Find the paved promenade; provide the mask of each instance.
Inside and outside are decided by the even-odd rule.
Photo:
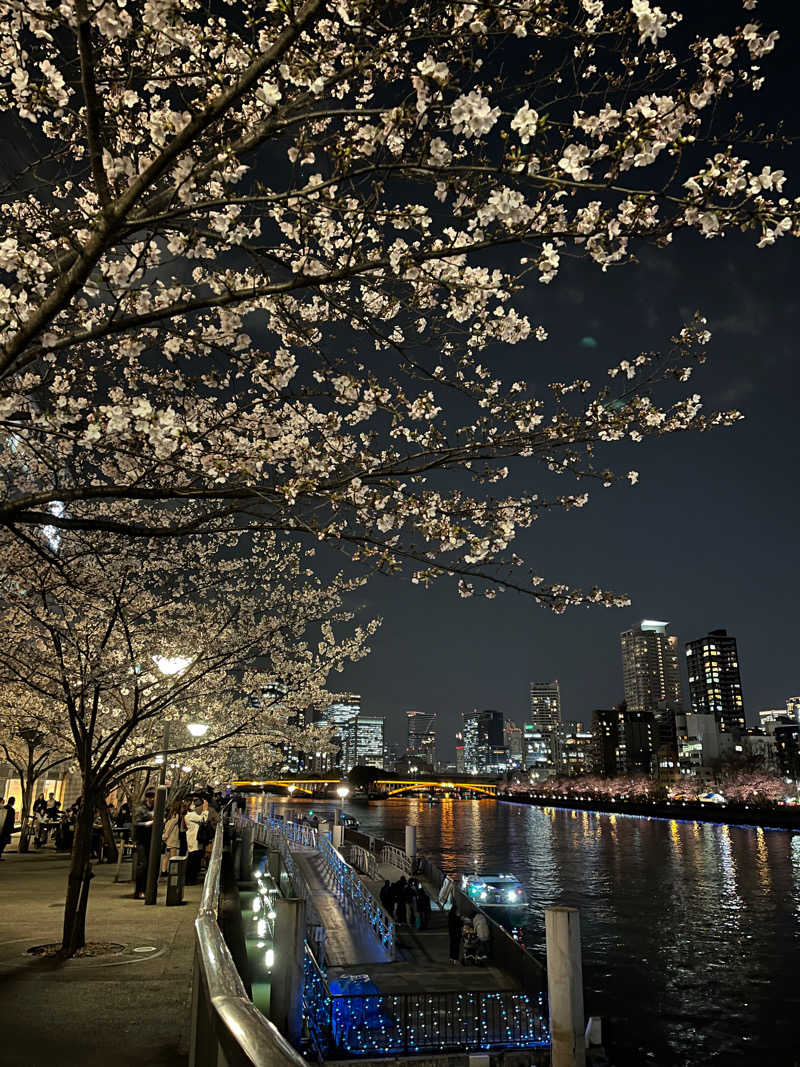
[[[117,942],[125,948],[116,955],[59,962],[26,956],[27,947],[59,941],[69,856],[48,850],[21,855],[7,851],[0,866],[0,1063],[7,1067],[184,1067],[188,1061],[188,1038],[193,950],[193,921],[199,902],[201,886],[187,888],[184,906],[166,908],[162,881],[158,906],[148,907],[133,898],[133,883],[114,883],[115,865],[96,865],[89,901],[87,940]]]

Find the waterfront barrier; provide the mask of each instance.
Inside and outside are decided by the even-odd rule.
[[[219,926],[218,920],[224,827],[221,819],[217,827],[199,909],[195,922],[195,953],[193,973],[189,1067],[272,1067],[308,1067],[307,1063],[272,1023],[261,1014],[250,1001]]]
[[[788,806],[776,808],[753,805],[723,804],[676,800],[670,801],[639,801],[621,797],[596,797],[585,794],[575,796],[526,792],[498,794],[498,802],[517,803],[545,808],[557,808],[605,814],[618,814],[647,818],[759,827],[778,830],[800,831],[800,806]]]

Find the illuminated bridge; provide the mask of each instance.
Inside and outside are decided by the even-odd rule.
[[[420,778],[385,778],[372,780],[369,786],[370,792],[379,792],[395,796],[417,791],[429,791],[449,792],[460,791],[476,793],[486,796],[497,796],[497,780],[474,778],[464,779],[429,776]],[[286,789],[290,794],[315,795],[334,790],[343,785],[352,791],[355,787],[345,779],[335,778],[314,778],[288,777],[286,778],[241,780],[232,783],[235,789],[256,787],[268,790],[272,788]]]

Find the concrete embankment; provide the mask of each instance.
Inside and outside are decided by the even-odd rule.
[[[596,798],[555,797],[532,793],[497,794],[497,798],[500,802],[525,804],[545,808],[553,808],[671,820],[695,821],[766,828],[800,832],[800,807],[773,808],[677,801],[657,803],[649,803],[618,799]]]

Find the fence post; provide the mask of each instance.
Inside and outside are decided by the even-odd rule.
[[[551,1067],[585,1067],[585,1052],[583,992],[579,912],[576,908],[553,907],[545,909],[548,990],[551,1040]]]
[[[412,861],[416,858],[417,851],[416,844],[416,826],[407,825],[405,828],[405,852]]]
[[[276,898],[275,903],[276,916],[274,941],[275,963],[271,978],[270,1019],[296,1048],[299,1044],[301,1035],[304,974],[305,901],[301,898]]]

